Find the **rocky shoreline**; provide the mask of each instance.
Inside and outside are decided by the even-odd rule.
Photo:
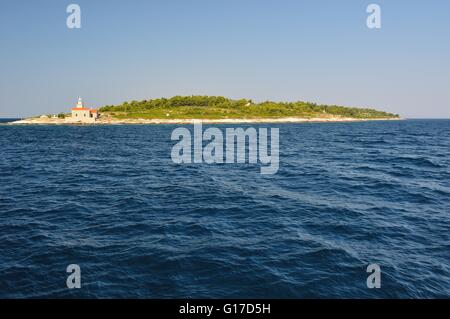
[[[142,124],[192,124],[197,122],[201,122],[205,124],[228,124],[251,123],[301,123],[316,122],[320,123],[325,122],[354,122],[375,121],[396,120],[400,120],[400,118],[385,118],[365,119],[341,117],[306,118],[294,117],[287,117],[283,118],[265,118],[243,119],[134,119],[100,118],[94,123],[85,123],[73,122],[69,119],[51,118],[32,118],[20,120],[8,123],[10,125],[119,125]]]

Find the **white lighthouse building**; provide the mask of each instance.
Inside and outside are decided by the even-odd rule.
[[[99,114],[97,110],[93,109],[86,108],[83,103],[81,97],[79,97],[78,101],[75,107],[71,109],[71,117],[70,121],[72,122],[89,123],[95,123],[99,117]]]

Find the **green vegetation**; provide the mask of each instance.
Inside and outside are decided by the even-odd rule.
[[[223,97],[209,96],[176,96],[168,99],[164,98],[149,100],[126,102],[120,105],[112,106],[103,106],[99,111],[103,114],[116,118],[168,119],[233,119],[242,118],[246,119],[257,118],[274,118],[293,117],[312,118],[343,117],[359,119],[365,118],[370,119],[398,118],[398,115],[367,108],[354,108],[332,105],[320,105],[308,102],[274,102],[268,101],[260,103],[254,103],[250,100],[245,99],[233,100]]]

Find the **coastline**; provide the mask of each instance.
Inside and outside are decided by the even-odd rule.
[[[30,118],[7,123],[9,125],[115,125],[146,124],[150,125],[155,124],[192,124],[197,122],[201,122],[205,124],[229,124],[252,123],[316,123],[355,122],[378,121],[382,121],[403,120],[400,118],[359,118],[337,117],[310,118],[292,117],[286,117],[282,118],[276,118],[224,119],[138,119],[131,119],[101,118],[94,123],[83,123],[70,121],[70,119],[50,118]]]

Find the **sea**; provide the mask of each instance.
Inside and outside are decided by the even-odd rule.
[[[171,158],[173,125],[55,126],[37,125],[11,126],[3,119],[0,128],[0,298],[403,298],[450,298],[450,120],[411,120],[340,123],[252,124],[254,128],[279,127],[280,150],[278,173],[273,175],[261,175],[259,164],[175,164]],[[78,265],[80,288],[68,289],[68,281],[73,279],[69,265]],[[380,288],[369,288],[374,274]],[[228,125],[213,125],[221,129],[250,125]],[[370,266],[380,267],[373,273]]]

